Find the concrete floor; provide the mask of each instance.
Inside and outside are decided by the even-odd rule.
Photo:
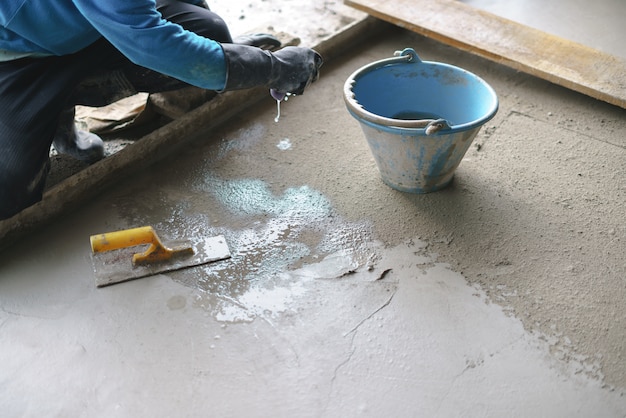
[[[626,417],[626,252],[625,199],[626,119],[622,110],[395,28],[354,49],[343,59],[325,66],[322,78],[303,95],[283,104],[281,121],[274,123],[275,105],[270,101],[234,119],[217,132],[199,132],[192,146],[102,195],[99,199],[0,254],[0,408],[3,416],[221,416],[228,417],[467,416]],[[383,185],[359,125],[345,110],[340,90],[354,69],[408,46],[415,48],[423,59],[451,63],[478,74],[494,87],[500,99],[500,111],[480,132],[448,189],[428,195],[406,195]],[[92,234],[148,224],[170,237],[225,235],[234,257],[208,266],[95,289],[88,238]]]

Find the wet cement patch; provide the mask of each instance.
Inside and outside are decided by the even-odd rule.
[[[193,190],[182,198],[179,186],[186,183],[185,177],[168,169],[151,173],[129,189],[116,193],[108,202],[106,211],[110,216],[119,217],[123,225],[153,225],[162,237],[206,237],[220,235],[225,237],[231,252],[231,259],[168,274],[176,281],[200,291],[201,296],[197,303],[213,312],[218,318],[234,322],[251,321],[264,312],[281,311],[284,302],[299,292],[298,284],[294,284],[292,276],[299,277],[334,279],[372,268],[375,252],[371,250],[371,226],[366,222],[352,222],[342,219],[322,193],[306,185],[288,187],[277,195],[266,181],[249,178],[229,179],[220,177],[212,166],[248,147],[251,136],[245,136],[240,144],[238,137],[216,146],[196,161],[202,166],[203,175],[199,178],[192,175],[187,184]],[[192,157],[185,165],[194,173]]]

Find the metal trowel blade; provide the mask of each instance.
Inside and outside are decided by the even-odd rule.
[[[92,258],[96,284],[97,288],[163,273],[170,272],[230,258],[230,252],[224,237],[220,235],[202,239],[170,241],[164,244],[170,247],[175,247],[179,245],[191,245],[195,253],[188,255],[179,255],[167,261],[142,265],[133,265],[132,259],[134,254],[143,251],[147,246],[130,247],[117,250],[93,253]]]

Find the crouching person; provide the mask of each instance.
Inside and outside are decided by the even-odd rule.
[[[308,85],[317,79],[322,59],[314,50],[300,47],[287,47],[272,53],[259,47],[268,45],[279,46],[279,42],[270,35],[259,34],[233,39],[225,22],[200,0],[105,0],[42,1],[17,0],[0,3],[0,219],[5,219],[41,200],[49,167],[49,152],[52,145],[61,153],[66,153],[91,164],[105,156],[102,140],[95,134],[78,130],[74,125],[74,105],[103,106],[138,92],[154,93],[178,89],[191,85],[210,90],[223,91],[263,86],[279,92],[301,94]]]

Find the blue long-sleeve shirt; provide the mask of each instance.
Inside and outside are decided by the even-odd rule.
[[[199,36],[163,19],[156,9],[155,0],[1,0],[0,5],[0,49],[19,55],[64,55],[74,53],[90,45],[101,37],[105,38],[134,63],[151,69],[205,89],[220,90],[224,88],[226,80],[226,65],[224,53],[219,43]],[[193,0],[184,0],[190,3],[198,2]]]

